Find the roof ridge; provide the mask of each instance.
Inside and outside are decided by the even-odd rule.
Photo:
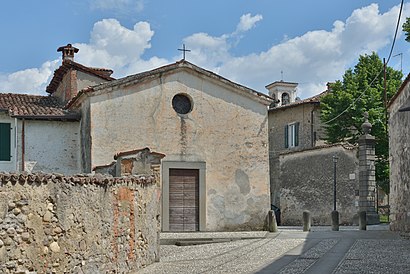
[[[156,68],[131,75],[126,76],[122,78],[116,79],[112,81],[99,84],[92,87],[86,88],[82,90],[66,104],[66,108],[70,108],[77,100],[83,94],[99,90],[119,84],[125,84],[140,81],[146,77],[155,76],[175,69],[182,68],[189,68],[197,72],[205,75],[212,79],[217,79],[221,82],[228,85],[235,87],[243,92],[242,94],[246,95],[268,106],[273,100],[270,96],[240,84],[232,81],[216,73],[206,69],[200,67],[183,59],[173,63],[167,64]]]

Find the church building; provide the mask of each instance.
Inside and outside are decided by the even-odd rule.
[[[264,228],[267,214],[270,207],[268,139],[268,106],[273,102],[271,97],[236,83],[184,60],[148,71],[118,79],[111,78],[112,70],[86,67],[74,61],[74,55],[78,50],[69,44],[58,49],[63,55],[62,65],[56,70],[47,90],[50,96],[38,96],[0,93],[0,122],[1,146],[0,171],[29,171],[57,172],[69,174],[80,173],[90,173],[93,169],[112,163],[114,156],[145,148],[164,155],[161,162],[162,214],[162,231],[209,231],[260,230]]]

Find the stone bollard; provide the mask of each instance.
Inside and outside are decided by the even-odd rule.
[[[278,229],[276,219],[275,212],[273,210],[269,210],[268,217],[268,223],[269,229],[268,227],[269,232],[278,232]]]
[[[311,214],[310,212],[306,210],[307,211],[303,211],[303,231],[311,231]]]
[[[366,229],[367,221],[367,216],[366,211],[360,211],[359,214],[359,230],[366,230],[367,228]]]
[[[332,231],[339,231],[339,212],[336,210],[335,210],[331,212],[332,227]]]

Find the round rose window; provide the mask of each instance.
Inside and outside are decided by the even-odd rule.
[[[192,104],[191,100],[187,95],[183,94],[178,94],[174,96],[172,100],[172,105],[175,111],[179,114],[186,114],[192,111]]]

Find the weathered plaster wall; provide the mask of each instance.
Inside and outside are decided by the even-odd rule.
[[[79,91],[87,87],[94,86],[104,82],[107,82],[107,80],[101,78],[81,71],[77,71],[77,91]]]
[[[402,232],[410,235],[410,150],[410,137],[409,133],[410,123],[410,112],[397,112],[400,108],[410,106],[410,87],[408,82],[400,94],[389,108],[390,115],[389,122],[390,176],[390,199],[391,213],[390,217],[391,223],[390,228],[393,230]]]
[[[286,150],[298,150],[308,148],[315,146],[314,134],[316,131],[316,140],[323,138],[323,133],[320,121],[320,110],[317,105],[309,104],[303,104],[292,107],[280,108],[276,110],[269,110],[269,132],[270,148],[271,152],[277,153]],[[285,148],[285,143],[284,139],[285,135],[284,129],[285,125],[299,121],[299,144],[297,147],[289,148]]]
[[[12,157],[10,162],[0,162],[0,171],[5,171],[9,172],[22,170],[23,151],[23,138],[24,140],[24,170],[31,172],[39,171],[46,172],[56,172],[66,174],[73,174],[81,172],[80,161],[80,122],[43,121],[29,120],[24,120],[24,132],[23,129],[23,120],[11,118],[8,115],[0,114],[0,122],[10,123],[12,128],[11,133],[11,151]]]
[[[271,203],[276,206],[280,206],[280,175],[279,156],[281,152],[290,151],[296,151],[306,149],[319,144],[318,141],[323,139],[324,137],[323,129],[320,120],[320,110],[318,105],[310,104],[302,104],[297,106],[281,108],[269,111],[269,155],[271,191]],[[299,122],[299,145],[296,147],[285,148],[285,127],[287,124]],[[306,162],[302,165],[306,166]]]
[[[10,133],[11,145],[11,160],[9,161],[0,161],[0,171],[16,171],[17,167],[17,159],[16,154],[17,156],[16,145],[16,134],[15,119],[10,117],[7,113],[3,112],[0,112],[0,123],[10,123],[12,129]]]
[[[358,197],[354,196],[358,193],[358,168],[357,149],[352,149],[348,150],[340,146],[333,146],[325,148],[319,148],[280,155],[280,176],[279,181],[281,185],[276,187],[280,192],[280,204],[278,205],[281,209],[283,225],[302,225],[302,211],[309,210],[312,215],[314,225],[331,225],[331,212],[333,209],[333,166],[332,155],[339,157],[337,164],[337,210],[339,211],[341,224],[352,224],[354,216],[358,211]],[[354,179],[349,178],[349,174],[354,174]]]
[[[99,176],[93,177],[63,177],[51,174],[0,174],[0,273],[63,273],[130,273],[159,259],[159,192],[153,176],[135,176],[116,178]]]
[[[27,120],[24,123],[24,138],[25,146],[24,151],[25,171],[32,172],[42,171],[43,172],[55,172],[69,175],[81,172],[80,163],[80,122],[42,121]],[[18,120],[18,143],[19,163],[18,161],[19,170],[21,170],[22,150],[22,121]]]
[[[69,70],[64,76],[61,81],[57,89],[53,94],[53,96],[58,97],[63,102],[67,102],[76,95],[81,90],[87,87],[97,85],[101,83],[108,81],[101,78],[81,71],[75,70]]]
[[[113,91],[90,97],[91,107],[91,136],[92,140],[91,159],[93,166],[110,163],[113,155],[117,152],[146,147],[166,155],[163,161],[198,162],[206,162],[206,230],[262,229],[269,206],[269,188],[267,114],[267,106],[243,96],[200,75],[196,75],[186,72],[179,72],[171,75],[164,75],[159,79],[126,87],[121,87]],[[193,111],[185,115],[178,115],[172,107],[172,97],[181,92],[192,98]]]

